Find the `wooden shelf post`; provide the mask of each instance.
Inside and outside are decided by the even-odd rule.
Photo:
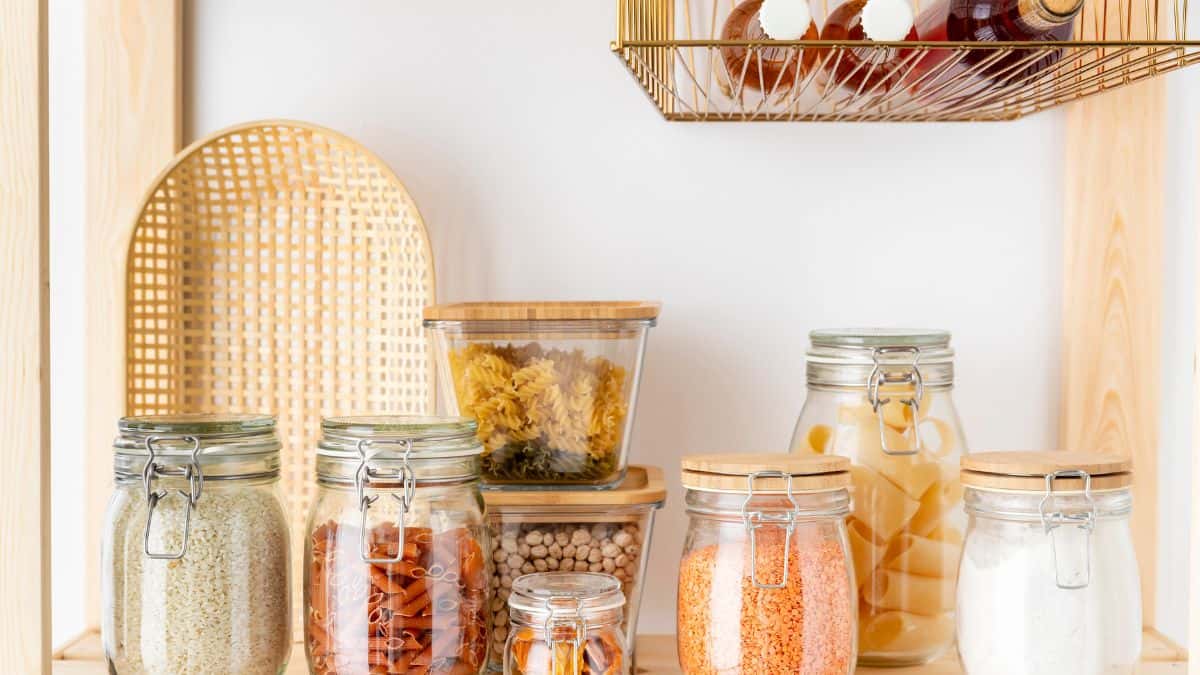
[[[5,607],[0,614],[0,668],[10,673],[50,673],[50,608],[49,375],[48,271],[47,8],[46,0],[15,0],[0,4],[0,248],[6,257],[0,268],[0,406],[0,427],[6,439],[0,446],[0,592]]]

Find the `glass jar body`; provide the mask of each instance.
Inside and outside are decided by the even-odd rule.
[[[489,630],[488,589],[490,572],[486,526],[478,479],[416,482],[408,510],[403,515],[404,550],[399,547],[402,487],[372,486],[363,495],[377,498],[363,514],[354,486],[321,482],[311,511],[305,544],[304,594],[306,652],[312,672],[331,675],[423,666],[442,672],[480,673],[485,667]]]
[[[853,510],[847,522],[859,601],[859,663],[863,665],[900,665],[924,663],[938,656],[953,643],[955,582],[965,518],[961,508],[960,459],[967,446],[948,384],[924,387],[914,423],[914,409],[902,401],[916,399],[913,386],[881,386],[877,397],[890,400],[874,411],[866,387],[810,386],[792,438],[792,453],[838,454],[851,459]]]
[[[547,321],[426,321],[433,334],[443,411],[476,419],[478,437],[484,448],[482,463],[483,479],[490,485],[520,485],[523,489],[610,488],[624,478],[646,340],[653,320],[579,320]]]
[[[680,569],[677,613],[678,625],[678,651],[682,670],[690,675],[725,674],[792,675],[844,675],[853,671],[855,648],[855,596],[844,519],[847,498],[845,490],[794,495],[800,511],[789,534],[784,524],[762,524],[753,534],[741,516],[745,495],[688,490],[687,501],[690,517]],[[779,514],[791,508],[786,497],[756,495],[748,507]]]
[[[288,526],[276,480],[207,480],[185,526],[187,499],[175,491],[189,489],[184,480],[160,480],[157,485],[168,493],[155,507],[147,541],[147,501],[141,480],[120,480],[108,509],[102,550],[103,643],[110,671],[123,674],[274,674],[284,671],[291,649]],[[182,559],[148,559],[146,545],[153,551],[179,551],[187,529],[187,547]]]
[[[1019,672],[1031,675],[1112,675],[1133,673],[1140,655],[1142,623],[1139,579],[1128,517],[1131,498],[1128,489],[1092,494],[1097,513],[1090,536],[1072,525],[1060,525],[1047,534],[1038,511],[1044,494],[988,491],[968,487],[965,495],[969,517],[958,588],[958,651],[965,670],[973,675],[988,675]],[[1055,496],[1056,509],[1086,512],[1081,496]],[[1085,571],[1086,586],[1061,588],[1059,573]]]
[[[556,623],[551,626],[552,647],[548,643],[544,619],[522,621],[514,611],[513,625],[505,642],[503,672],[507,675],[630,675],[630,661],[626,642],[619,624],[619,612],[597,623],[594,617],[586,621],[580,648],[575,650],[576,626],[565,623]]]

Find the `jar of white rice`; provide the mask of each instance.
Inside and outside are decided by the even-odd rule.
[[[280,446],[273,417],[257,415],[171,415],[122,418],[114,448],[114,492],[107,515],[102,554],[102,638],[109,670],[116,673],[270,675],[283,671],[290,653],[289,549],[287,523],[279,490]]]

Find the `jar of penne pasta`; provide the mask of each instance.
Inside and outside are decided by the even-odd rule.
[[[521,576],[514,582],[508,604],[513,628],[506,641],[503,672],[507,675],[628,675],[631,671],[625,642],[620,626],[625,600],[619,580],[609,574],[580,572],[543,572]]]
[[[254,415],[173,415],[122,418],[114,448],[115,491],[109,505],[103,539],[101,587],[103,602],[101,633],[109,672],[122,674],[273,675],[283,671],[291,652],[288,524],[279,490],[280,446],[273,417]]]
[[[306,652],[311,672],[321,675],[340,675],[380,672],[481,673],[486,666],[489,632],[490,550],[479,483],[480,446],[474,421],[464,418],[384,416],[327,418],[323,422],[323,436],[317,451],[317,493],[306,532],[304,583]]]
[[[857,585],[860,665],[908,665],[926,662],[938,656],[954,642],[955,575],[961,550],[963,522],[958,463],[967,446],[952,397],[954,366],[949,332],[932,330],[848,329],[812,331],[807,356],[808,393],[793,435],[792,452],[801,456],[840,455],[851,459],[853,510],[847,523]]]
[[[965,671],[973,675],[1007,675],[1011,673],[1075,673],[1134,674],[1141,650],[1142,623],[1139,575],[1130,525],[1132,474],[1128,458],[1078,452],[986,452],[968,456],[962,461],[965,509],[968,516],[965,546],[958,576],[957,636],[959,653]]]
[[[424,325],[433,333],[443,410],[477,420],[478,436],[484,447],[482,463],[485,483],[496,486],[517,485],[525,489],[606,489],[619,484],[625,473],[642,362],[649,328],[654,326],[660,309],[656,302],[475,302],[426,307]]]
[[[704,455],[684,457],[681,467],[689,524],[679,570],[677,618],[679,663],[686,675],[847,675],[855,670],[855,599],[845,522],[849,509],[849,461],[841,457],[798,457],[781,453]]]

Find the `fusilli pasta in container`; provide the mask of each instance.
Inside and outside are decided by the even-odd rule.
[[[442,305],[425,308],[425,326],[433,332],[438,361],[441,404],[445,412],[472,417],[477,421],[479,439],[484,444],[483,471],[487,484],[553,489],[568,486],[603,489],[616,485],[624,476],[642,361],[649,327],[655,325],[660,305],[646,302],[485,302]]]

